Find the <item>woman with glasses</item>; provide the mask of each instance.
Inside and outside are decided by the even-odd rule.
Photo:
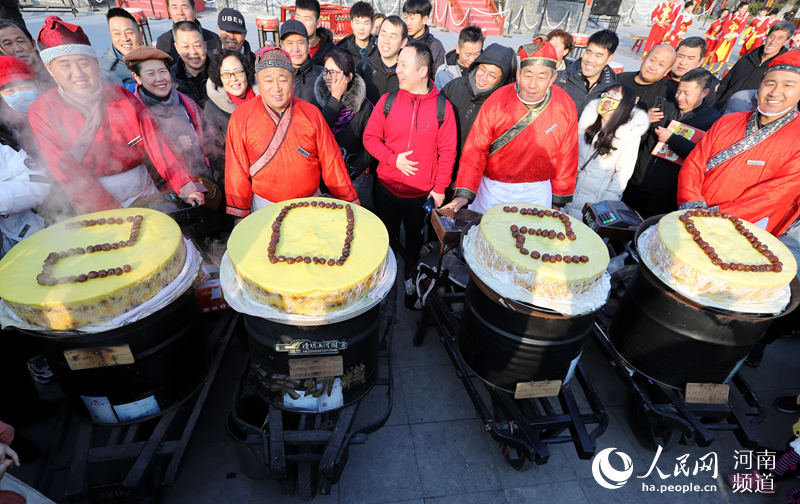
[[[257,95],[259,91],[255,85],[254,68],[248,64],[245,55],[238,51],[226,49],[217,53],[210,63],[209,72],[209,78],[206,84],[208,99],[204,108],[204,121],[206,145],[211,165],[216,175],[220,177],[218,184],[223,188],[225,165],[225,146],[228,124],[232,113],[239,106]]]
[[[579,157],[577,181],[572,202],[565,205],[564,210],[574,217],[581,218],[582,209],[586,203],[594,203],[607,200],[620,200],[623,192],[633,172],[637,158],[640,139],[649,127],[649,120],[645,111],[636,107],[635,91],[629,86],[622,84],[613,84],[602,92],[599,99],[593,100],[586,105],[579,119],[578,129],[579,139]]]
[[[363,146],[363,134],[373,108],[372,104],[366,97],[366,87],[364,81],[355,71],[355,65],[351,54],[343,49],[337,48],[328,52],[325,57],[323,72],[316,80],[314,88],[316,101],[340,148],[352,182],[357,192],[362,205],[368,208],[372,206],[372,179],[367,171],[373,159]]]
[[[187,167],[193,173],[200,178],[210,193],[205,196],[211,197],[215,189],[205,184],[209,181],[216,181],[207,161],[203,145],[203,135],[202,110],[191,98],[174,89],[169,67],[172,59],[168,54],[155,48],[143,46],[128,53],[123,59],[128,66],[136,82],[134,94],[147,108],[158,124],[161,131],[171,140],[177,155],[182,156]],[[165,181],[159,174],[151,170],[151,175],[159,188]]]

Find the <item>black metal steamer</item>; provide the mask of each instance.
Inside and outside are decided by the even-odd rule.
[[[595,325],[595,339],[631,393],[630,419],[636,433],[645,444],[666,446],[677,440],[676,431],[684,442],[695,442],[701,446],[708,446],[715,440],[714,431],[732,431],[743,446],[757,447],[754,426],[763,419],[763,408],[750,387],[737,371],[743,361],[774,320],[791,312],[800,304],[800,284],[795,278],[791,284],[791,302],[780,315],[747,314],[706,307],[679,294],[663,283],[640,261],[632,278],[626,282],[625,294],[619,301],[619,306],[611,321],[601,319]],[[731,384],[727,404],[686,403],[684,389],[686,383]],[[641,233],[659,220],[661,216],[648,218],[638,229],[634,239],[634,248]]]
[[[236,442],[237,455],[244,475],[256,479],[271,477],[281,482],[286,493],[298,491],[303,498],[312,499],[315,493],[329,494],[332,485],[338,482],[347,460],[349,445],[366,442],[366,434],[373,432],[385,424],[391,412],[392,400],[391,372],[389,354],[397,292],[392,288],[383,300],[365,312],[347,320],[325,325],[302,326],[280,323],[249,315],[244,315],[244,326],[250,345],[250,360],[236,392],[226,426],[230,437]],[[309,395],[317,397],[318,411],[310,411],[295,401]]]
[[[594,455],[597,439],[608,427],[608,417],[579,360],[585,339],[591,330],[595,312],[571,317],[500,297],[471,272],[467,289],[462,289],[450,280],[448,271],[442,269],[442,257],[459,246],[461,239],[478,221],[478,217],[466,225],[455,241],[451,233],[441,233],[441,225],[434,224],[442,243],[438,266],[434,268],[421,265],[417,283],[428,293],[425,302],[422,322],[414,339],[414,345],[421,345],[429,325],[434,324],[438,331],[440,339],[485,428],[499,444],[506,459],[514,469],[524,469],[529,461],[544,465],[550,456],[548,444],[573,442],[580,459],[589,459]],[[545,382],[549,380],[565,380],[561,387],[548,397],[517,399],[515,395],[517,383]],[[488,393],[491,408],[486,402],[477,382],[481,382]]]
[[[68,401],[79,415],[97,425],[123,425],[136,423],[170,412],[194,394],[204,382],[208,373],[210,356],[207,341],[199,335],[198,318],[199,309],[194,291],[191,286],[167,306],[139,320],[114,329],[97,333],[78,333],[67,331],[22,331],[33,337],[49,364]]]

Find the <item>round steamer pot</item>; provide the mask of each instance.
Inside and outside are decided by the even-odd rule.
[[[306,365],[314,358],[324,359],[341,357],[346,380],[342,385],[342,407],[357,401],[369,392],[377,378],[379,342],[378,328],[381,309],[385,300],[369,310],[348,320],[325,325],[309,326],[295,326],[272,321],[251,315],[244,315],[244,326],[250,343],[251,355],[251,365],[261,369],[260,378],[256,380],[260,392],[270,403],[279,408],[295,412],[300,410],[284,406],[284,394],[288,389],[303,390],[302,384],[309,378],[291,377],[290,363]],[[292,353],[288,347],[297,342],[298,349]],[[357,377],[351,382],[346,378]]]
[[[58,331],[44,332],[22,331],[34,337],[42,353],[46,358],[56,379],[78,414],[89,420],[93,421],[83,397],[98,398],[93,407],[97,413],[105,412],[107,421],[93,420],[100,425],[114,425],[135,423],[166,413],[190,397],[204,381],[208,373],[210,357],[207,341],[198,326],[199,309],[194,290],[191,286],[177,299],[162,309],[142,319],[116,329],[93,334],[72,335]],[[83,369],[72,369],[67,359],[76,350],[89,352],[128,346],[133,359],[133,363]]]
[[[473,372],[494,387],[514,394],[518,382],[553,380],[569,380],[568,374],[574,361],[580,357],[586,337],[592,329],[596,311],[576,316],[566,316],[545,309],[503,298],[492,290],[470,270],[470,279],[465,295],[465,303],[458,334],[460,354],[467,365]],[[465,236],[476,220],[464,229]]]
[[[794,311],[800,302],[800,284],[796,278],[791,281],[791,302],[779,316],[746,314],[706,307],[679,294],[666,285],[640,261],[638,272],[627,289],[620,306],[609,327],[609,338],[617,353],[632,367],[649,378],[674,388],[683,388],[686,383],[724,383],[730,380],[744,359],[776,318]],[[642,232],[657,223],[662,216],[654,216],[644,221],[638,228],[634,241],[635,247]]]

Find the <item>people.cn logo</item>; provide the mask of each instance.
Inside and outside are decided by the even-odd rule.
[[[603,487],[609,489],[617,489],[623,486],[629,479],[633,472],[633,466],[631,458],[625,453],[613,447],[604,449],[597,454],[592,463],[592,473],[596,482]],[[611,455],[615,452],[622,463],[622,471],[612,467],[610,460]]]

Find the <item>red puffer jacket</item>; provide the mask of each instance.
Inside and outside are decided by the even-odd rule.
[[[393,194],[399,197],[414,198],[427,195],[431,190],[442,194],[449,185],[456,155],[457,137],[457,128],[451,103],[446,103],[444,119],[440,127],[437,114],[437,96],[439,92],[433,85],[427,94],[419,95],[399,90],[387,118],[384,113],[384,104],[388,95],[383,95],[375,106],[366,127],[363,137],[364,146],[379,162],[377,173],[379,181]],[[411,150],[408,160],[418,162],[417,171],[411,176],[404,175],[396,166],[398,155]]]

